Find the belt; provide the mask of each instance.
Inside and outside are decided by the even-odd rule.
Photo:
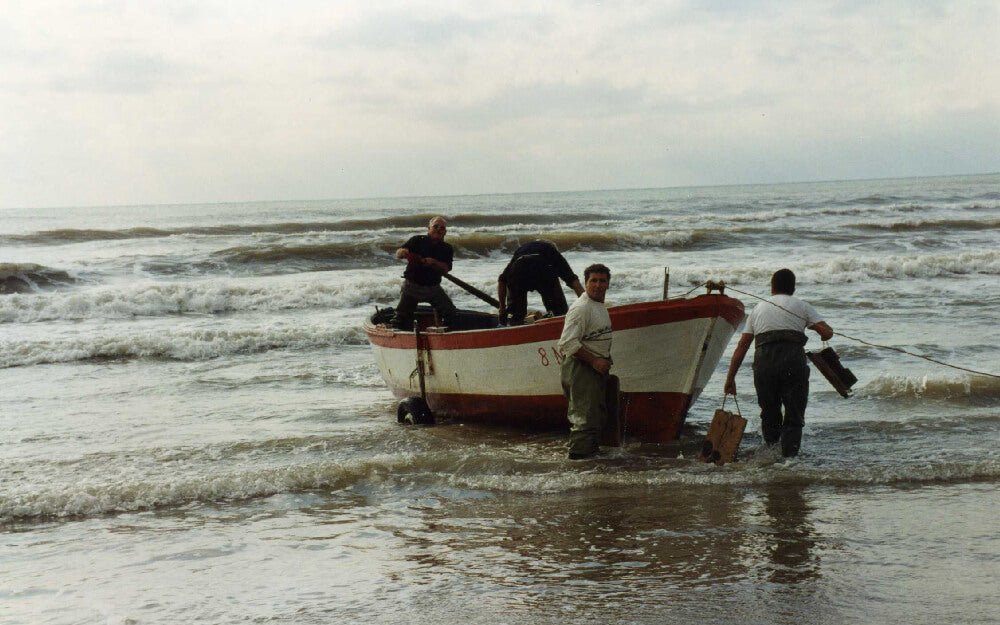
[[[791,343],[804,346],[809,338],[802,332],[794,330],[776,330],[774,331],[764,332],[755,336],[754,339],[755,347],[759,347],[765,345],[773,343]]]

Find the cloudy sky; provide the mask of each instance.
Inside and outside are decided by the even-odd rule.
[[[599,189],[891,177],[1000,171],[1000,4],[994,0],[793,2],[686,0],[618,2],[431,2],[360,0],[221,1],[94,1],[0,0],[0,207],[206,202]]]

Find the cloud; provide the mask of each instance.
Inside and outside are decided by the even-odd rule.
[[[184,75],[184,68],[180,65],[169,62],[160,55],[122,51],[117,51],[101,55],[96,59],[80,74],[57,76],[50,82],[54,90],[64,92],[88,92],[114,94],[150,94],[163,85]]]
[[[363,15],[357,21],[343,25],[324,35],[315,39],[314,44],[322,48],[333,49],[352,47],[376,49],[387,49],[421,47],[425,48],[450,44],[458,39],[471,39],[488,32],[495,27],[495,22],[483,19],[471,19],[455,14],[444,14],[437,17],[430,17],[400,12],[381,12]]]
[[[584,84],[546,83],[526,85],[510,89],[500,90],[478,102],[444,103],[427,105],[416,113],[438,125],[458,129],[482,129],[505,124],[510,121],[531,119],[555,122],[562,119],[607,118],[632,115],[649,107],[646,90],[640,87],[621,88],[607,83],[589,82]]]
[[[990,2],[863,3],[854,1],[725,3],[712,1],[636,2],[623,6],[566,0],[528,5],[388,1],[373,8],[362,2],[233,3],[70,3],[41,0],[20,6],[0,26],[0,169],[6,172],[0,205],[155,202],[452,193],[758,182],[1000,170],[997,130],[1000,120],[1000,6]]]

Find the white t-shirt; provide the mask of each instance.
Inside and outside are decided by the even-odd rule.
[[[750,314],[747,319],[744,333],[756,335],[766,332],[781,330],[789,330],[802,332],[808,327],[823,320],[811,305],[793,296],[782,294],[777,294],[758,304]]]
[[[565,317],[563,331],[557,346],[560,351],[567,356],[575,354],[581,347],[585,347],[591,352],[603,358],[610,358],[611,353],[612,331],[610,316],[604,303],[593,300],[584,292],[570,307]]]

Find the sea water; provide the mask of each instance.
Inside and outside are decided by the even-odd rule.
[[[0,210],[0,623],[415,623],[965,623],[1000,623],[1000,530],[995,516],[1000,500],[1000,175],[776,185],[385,199]],[[556,242],[578,274],[593,261],[612,267],[609,305],[662,298],[665,268],[671,297],[700,294],[707,280],[724,280],[751,310],[775,269],[787,266],[798,275],[798,296],[812,303],[839,335],[830,343],[860,380],[845,400],[814,371],[801,456],[785,461],[763,446],[748,361],[737,378],[739,409],[750,421],[738,462],[718,468],[696,459],[712,412],[719,407],[732,341],[676,443],[656,446],[629,442],[591,462],[565,459],[565,432],[528,432],[448,422],[421,428],[400,426],[360,326],[374,308],[395,305],[402,267],[391,253],[436,214],[447,216],[457,276],[490,293],[516,245],[540,236]],[[445,282],[458,306],[487,311],[487,305]]]

